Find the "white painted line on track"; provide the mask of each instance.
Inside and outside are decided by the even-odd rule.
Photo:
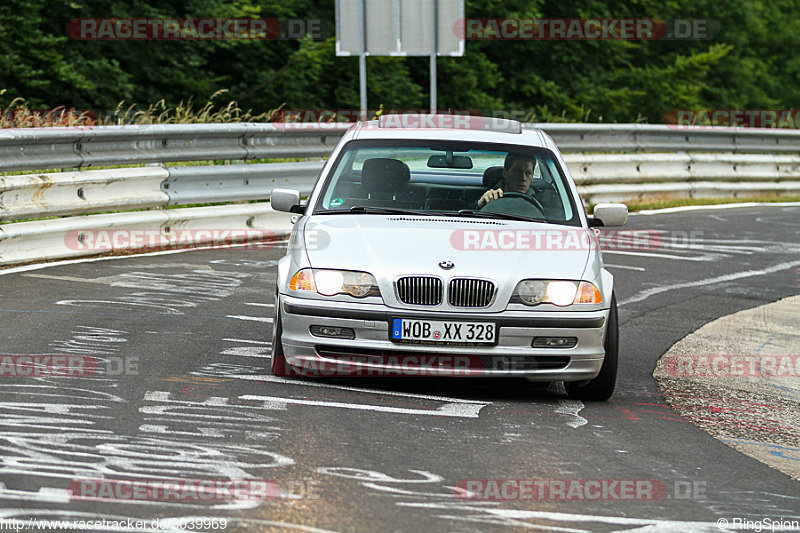
[[[356,387],[310,381],[283,378],[271,375],[248,375],[237,375],[225,376],[231,378],[238,379],[299,385],[314,387],[328,388],[373,394],[408,397],[452,403],[463,403],[481,405],[489,405],[493,402],[439,396],[433,395],[414,393],[409,393],[368,388]]]
[[[238,398],[242,400],[262,401],[271,405],[287,406],[292,405],[304,405],[348,409],[399,414],[469,418],[478,418],[479,412],[485,405],[458,403],[447,403],[436,409],[415,409],[395,407],[380,405],[358,404],[338,402],[297,399],[270,396],[250,395],[243,395]]]
[[[166,255],[204,250],[209,250],[233,248],[243,247],[252,245],[252,243],[241,243],[228,245],[199,247],[176,250],[168,250],[130,255],[91,257],[51,262],[49,263],[39,263],[28,265],[24,265],[2,269],[0,267],[0,275],[37,270],[53,267],[84,263],[142,257]],[[274,248],[279,248],[287,244],[288,240],[274,241]]]
[[[641,271],[645,271],[647,270],[643,267],[639,267],[624,265],[619,265],[609,264],[607,263],[603,266],[607,267],[624,269],[631,270]]]
[[[567,513],[502,509],[486,509],[486,512],[493,515],[515,519],[537,519],[584,522],[597,522],[609,524],[631,526],[644,526],[639,531],[657,531],[661,533],[682,533],[688,531],[698,531],[717,532],[721,529],[716,521],[710,522],[657,519],[646,519],[618,516],[586,515]]]
[[[797,247],[797,243],[780,243],[769,241],[760,241],[768,246],[741,246],[746,241],[736,241],[730,240],[691,238],[691,243],[682,238],[662,235],[653,239],[657,244],[659,249],[674,251],[726,252],[748,254],[764,251],[777,245]],[[636,239],[628,239],[620,237],[616,239],[618,249],[627,243],[633,252],[642,247]],[[601,250],[603,252],[603,243],[613,243],[613,239],[600,238]],[[608,251],[616,251],[612,249]]]
[[[252,306],[265,307],[274,308],[275,304],[271,303],[264,303],[248,302],[243,303],[246,305]]]
[[[711,256],[681,256],[669,254],[627,251],[611,250],[602,250],[603,255],[610,254],[625,255],[645,257],[654,257],[668,259],[708,262],[716,259]]]
[[[113,280],[118,278],[118,275],[115,275],[98,278],[84,278],[69,276],[60,276],[44,274],[27,274],[24,276],[28,277],[42,279],[47,279],[61,281],[67,281],[88,283],[111,284]]]
[[[591,522],[627,526],[643,526],[635,531],[650,531],[662,533],[682,533],[686,531],[707,532],[717,532],[721,530],[717,521],[687,521],[664,519],[653,519],[618,516],[589,515],[546,511],[535,511],[512,509],[500,509],[488,507],[479,507],[465,501],[464,505],[460,506],[449,503],[396,502],[398,506],[421,508],[450,510],[463,509],[488,514],[493,516],[517,520],[528,520],[535,519],[567,523],[571,522],[586,523]],[[536,528],[538,524],[530,524],[529,527]]]
[[[561,532],[562,533],[594,533],[590,530],[586,529],[567,528],[555,526],[548,526],[540,524],[533,524],[521,521],[512,521],[506,518],[502,523],[507,526],[515,526],[519,528]],[[438,517],[444,519],[485,524],[485,523],[498,524],[498,518],[475,516],[477,515],[466,516],[439,514]]]
[[[646,215],[665,214],[688,211],[711,209],[729,209],[749,207],[774,206],[779,207],[785,207],[800,206],[800,202],[778,202],[770,203],[748,202],[741,203],[721,204],[703,205],[685,206],[648,210],[644,210],[630,213],[630,215]]]
[[[245,357],[254,357],[264,359],[271,359],[271,343],[270,345],[258,346],[237,346],[229,348],[220,353],[223,355],[236,356]]]
[[[260,341],[240,339],[226,338],[223,339],[223,341],[252,344],[267,345],[271,346],[271,342],[265,341]]]
[[[269,317],[257,317],[241,315],[226,315],[227,318],[232,318],[242,320],[251,321],[255,321],[269,323],[273,323],[273,318]]]
[[[567,422],[567,426],[571,427],[575,429],[588,423],[587,419],[583,418],[578,414],[585,406],[580,400],[559,400],[558,404],[554,410],[555,413],[571,416],[573,418]]]
[[[631,297],[620,302],[620,306],[641,301],[651,296],[676,289],[704,286],[749,277],[765,275],[793,268],[800,266],[800,261],[791,261],[777,264],[761,270],[753,270],[735,273],[694,281],[662,286],[644,290],[637,293]]]

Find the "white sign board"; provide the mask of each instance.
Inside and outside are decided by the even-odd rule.
[[[362,22],[361,13],[364,9],[363,25],[366,55],[381,56],[431,56],[435,40],[436,56],[464,56],[464,0],[336,0],[336,54],[340,56],[361,55],[361,42]]]

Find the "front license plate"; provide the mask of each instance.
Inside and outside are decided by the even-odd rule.
[[[391,339],[395,341],[423,342],[428,343],[486,344],[496,344],[497,332],[496,324],[491,322],[477,322],[443,321],[394,318],[392,322]]]

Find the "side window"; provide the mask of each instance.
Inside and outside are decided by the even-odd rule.
[[[548,175],[546,179],[555,185],[563,207],[564,211],[565,220],[570,220],[573,216],[573,212],[569,198],[569,193],[561,176],[556,161],[548,156],[547,161],[546,171]]]
[[[356,181],[354,169],[354,162],[358,154],[357,149],[346,153],[343,160],[336,169],[322,199],[322,205],[324,209],[335,209],[342,204],[344,198],[356,193],[358,183]]]

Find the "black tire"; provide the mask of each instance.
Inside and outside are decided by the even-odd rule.
[[[612,292],[611,306],[604,345],[605,355],[599,375],[592,380],[576,382],[565,382],[565,388],[570,398],[578,400],[595,401],[605,401],[611,397],[615,388],[618,365],[619,345],[618,317],[616,299]]]
[[[282,331],[280,305],[279,295],[276,293],[275,304],[276,311],[273,323],[271,361],[270,365],[272,374],[279,377],[287,377],[289,369],[285,358],[281,339],[282,335]]]

